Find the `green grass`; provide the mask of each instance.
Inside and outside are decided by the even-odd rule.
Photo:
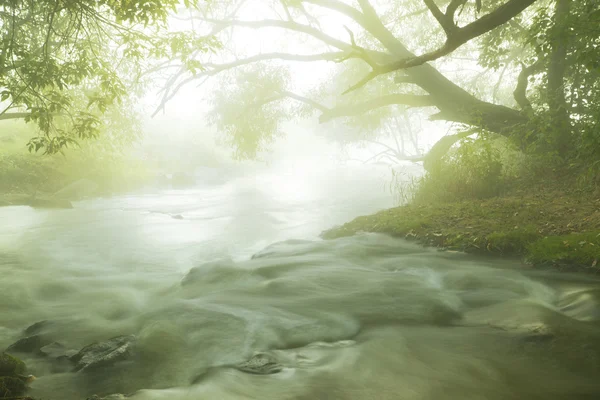
[[[514,191],[507,196],[446,203],[410,204],[382,211],[372,215],[359,217],[342,226],[324,232],[322,236],[327,239],[352,235],[358,232],[377,232],[417,241],[426,245],[471,253],[520,257],[532,264],[542,266],[553,265],[575,269],[590,268],[600,271],[597,261],[600,257],[600,199],[590,192],[579,192],[558,187],[550,188],[546,185]]]
[[[546,237],[531,244],[528,248],[527,259],[534,264],[549,264],[561,266],[577,266],[600,270],[598,263],[600,259],[600,230],[581,233],[575,233],[567,235],[554,236]]]

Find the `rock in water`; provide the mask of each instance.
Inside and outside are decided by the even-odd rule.
[[[235,367],[239,370],[247,373],[264,375],[273,374],[280,372],[283,368],[283,366],[277,362],[274,358],[264,353],[260,353],[253,356],[250,360],[240,363]]]
[[[49,358],[57,359],[63,357],[69,356],[69,350],[59,342],[53,342],[44,346],[39,349],[39,354]]]
[[[28,336],[42,333],[44,330],[53,324],[53,321],[46,320],[42,320],[31,325],[24,330],[24,334]]]
[[[93,395],[90,397],[85,400],[123,400],[127,398],[125,395],[121,394],[113,394],[105,397],[100,397],[97,395]]]
[[[127,360],[132,354],[132,348],[136,338],[134,335],[129,335],[125,336],[118,336],[110,339],[104,342],[96,343],[87,346],[82,349],[76,354],[69,359],[75,363],[75,371],[80,371],[91,370],[100,367],[104,367],[112,365],[119,361]]]
[[[41,348],[51,342],[41,334],[36,334],[34,335],[28,336],[20,339],[14,343],[9,346],[6,350],[8,352],[13,352],[32,353],[36,352]]]

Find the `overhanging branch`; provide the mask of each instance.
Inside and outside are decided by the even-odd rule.
[[[412,107],[422,107],[435,106],[432,96],[426,95],[398,94],[392,94],[365,101],[361,103],[344,106],[335,107],[323,113],[319,118],[319,122],[323,123],[338,117],[358,115],[375,109],[392,105],[406,105]]]
[[[433,14],[443,27],[447,35],[447,40],[443,46],[433,51],[414,57],[407,58],[374,68],[370,73],[343,93],[348,93],[358,89],[366,84],[376,77],[396,70],[412,68],[440,58],[449,54],[469,41],[488,32],[509,21],[528,7],[538,0],[511,0],[473,22],[461,28],[455,26],[452,21],[452,29],[448,22],[447,16],[442,13],[432,0],[423,0],[428,6]],[[368,0],[358,0],[361,5],[370,6]]]
[[[183,70],[172,78],[168,83],[164,89],[164,93],[159,104],[151,116],[153,117],[164,108],[167,102],[172,99],[179,90],[186,84],[194,80],[202,79],[216,75],[224,71],[262,61],[273,60],[279,60],[303,62],[329,61],[336,62],[346,57],[346,52],[330,52],[306,55],[283,53],[276,52],[260,54],[246,58],[222,64],[207,63],[203,64],[205,70],[187,78],[176,84],[177,78],[187,71]]]
[[[528,84],[529,77],[534,74],[540,69],[542,65],[541,60],[539,60],[531,65],[526,67],[524,64],[521,64],[522,68],[517,80],[517,85],[513,93],[514,98],[517,103],[524,111],[528,112],[532,111],[532,107],[526,95]]]
[[[10,113],[4,113],[0,114],[0,120],[18,119],[22,119],[27,117],[31,115],[31,113],[27,112],[14,112]]]

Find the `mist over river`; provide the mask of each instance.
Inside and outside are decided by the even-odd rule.
[[[513,260],[495,260],[430,249],[399,239],[374,234],[324,241],[317,237],[322,230],[393,205],[391,195],[385,189],[386,171],[377,169],[328,168],[305,173],[264,171],[218,183],[202,184],[187,190],[152,190],[126,196],[77,202],[72,210],[38,210],[27,207],[0,207],[0,350],[15,342],[28,326],[47,319],[43,334],[74,352],[93,342],[102,342],[119,335],[135,335],[130,356],[98,370],[73,372],[73,367],[36,354],[16,353],[36,377],[28,395],[45,400],[82,400],[94,394],[124,393],[136,400],[230,400],[237,399],[282,400],[413,400],[600,399],[600,279],[533,270]],[[264,374],[239,367],[258,354],[267,359],[273,369]]]

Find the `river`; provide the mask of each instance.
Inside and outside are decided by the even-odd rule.
[[[0,348],[6,348],[31,324],[44,320],[52,321],[47,334],[71,350],[119,335],[136,335],[133,355],[124,361],[93,372],[73,372],[69,367],[32,354],[19,354],[36,377],[28,394],[44,400],[82,400],[92,394],[131,393],[133,400],[348,400],[413,400],[600,399],[600,279],[533,270],[512,260],[493,260],[420,247],[412,243],[375,234],[365,234],[329,241],[319,240],[318,233],[327,228],[392,205],[391,195],[384,190],[385,178],[380,170],[332,169],[303,174],[291,171],[276,174],[266,171],[183,190],[164,190],[77,202],[73,210],[36,210],[26,207],[0,207]],[[276,373],[264,375],[247,373],[236,366],[259,353],[278,365]]]

